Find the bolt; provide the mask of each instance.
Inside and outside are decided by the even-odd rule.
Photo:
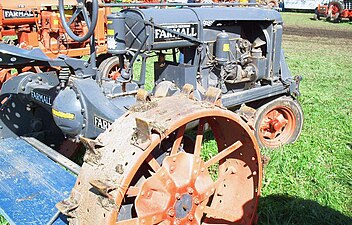
[[[42,77],[38,77],[38,80],[41,81],[42,81]]]
[[[204,172],[205,170],[205,168],[201,168],[201,172]]]
[[[178,225],[182,222],[178,219],[175,219],[174,224],[174,225]]]
[[[24,85],[23,87],[22,85],[21,90],[24,91],[25,89]]]
[[[176,160],[176,157],[173,157],[173,162],[177,161]]]
[[[192,195],[194,191],[191,187],[188,187],[187,190],[188,193]]]
[[[32,79],[30,78],[28,78],[28,82],[32,82]]]
[[[171,208],[168,210],[168,214],[170,217],[174,217],[175,213],[175,210]]]
[[[197,197],[195,197],[193,201],[195,205],[199,205],[200,203],[199,198]]]
[[[143,190],[141,193],[141,196],[144,196],[145,192]]]
[[[173,166],[170,167],[170,172],[173,172],[175,169],[175,167]]]
[[[188,218],[189,221],[191,221],[195,218],[191,215],[189,215]]]
[[[177,200],[180,200],[181,196],[178,192],[177,194],[176,192],[175,197]]]
[[[171,180],[167,180],[166,184],[167,186],[171,184]]]

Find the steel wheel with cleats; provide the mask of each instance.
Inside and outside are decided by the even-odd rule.
[[[68,214],[72,215],[71,222],[79,222],[101,224],[156,224],[235,224],[251,225],[256,218],[256,212],[259,196],[262,172],[259,149],[251,130],[236,114],[214,105],[218,101],[211,102],[191,100],[185,93],[178,95],[145,102],[140,105],[151,107],[144,107],[134,106],[126,115],[114,123],[110,130],[91,142],[91,149],[87,154],[76,184],[72,192],[70,202],[72,209]],[[215,151],[209,152],[209,144],[205,139],[212,134]],[[191,126],[197,126],[191,131],[187,131]],[[188,136],[193,136],[195,141],[190,141]]]

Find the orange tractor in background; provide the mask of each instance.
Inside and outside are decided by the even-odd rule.
[[[314,19],[320,20],[323,16],[324,17],[329,21],[334,22],[339,22],[343,19],[348,19],[352,22],[352,0],[326,0],[319,4],[315,10]]]
[[[29,1],[15,0],[0,0],[0,41],[18,46],[25,49],[40,48],[49,58],[54,58],[61,54],[67,55],[71,57],[80,57],[89,54],[90,50],[89,45],[89,40],[82,42],[74,41],[64,30],[59,17],[58,6],[58,0],[33,0]],[[107,51],[106,38],[106,15],[110,14],[110,7],[99,8],[97,27],[94,32],[97,53],[101,55],[100,62],[104,59]],[[67,10],[66,18],[70,18],[74,17],[70,27],[77,36],[84,36],[88,30],[87,25],[81,15],[73,15],[76,5],[76,0],[66,0],[65,3]],[[0,85],[12,76],[16,75],[23,72],[36,71],[44,68],[37,68],[25,66],[21,68],[7,69],[0,69]],[[110,2],[107,0],[100,0],[100,3]],[[89,4],[87,7],[89,12]]]

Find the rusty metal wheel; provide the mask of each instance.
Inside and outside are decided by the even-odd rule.
[[[328,7],[328,11],[327,18],[325,18],[329,21],[336,22],[340,22],[341,20],[340,16],[342,12],[344,7],[343,6],[340,2],[333,1],[329,3]]]
[[[118,56],[113,56],[106,59],[99,65],[98,69],[99,75],[102,79],[102,80],[111,79],[115,80],[121,75],[120,66],[120,61]]]
[[[275,148],[281,146],[281,145],[295,142],[299,136],[301,132],[303,123],[303,113],[301,108],[297,101],[294,100],[290,97],[281,97],[270,102],[260,107],[256,112],[256,116],[254,124],[255,130],[255,135],[257,139],[260,146],[261,147]]]
[[[142,105],[151,107],[143,108],[137,105],[127,114],[112,125],[110,130],[99,137],[89,146],[101,146],[88,151],[75,187],[72,192],[71,199],[60,205],[61,211],[72,217],[71,222],[77,222],[87,224],[117,224],[143,224],[252,224],[255,219],[261,183],[261,165],[259,149],[251,130],[238,116],[229,111],[205,102],[194,101],[183,95],[155,99]],[[212,132],[214,151],[209,152],[208,143],[204,141],[206,126],[210,129],[205,136]],[[189,141],[186,135],[186,128],[194,124],[198,124],[194,131],[195,142]]]

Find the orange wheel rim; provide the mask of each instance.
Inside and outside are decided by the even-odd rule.
[[[295,131],[296,125],[296,117],[292,111],[292,110],[287,107],[281,106],[273,109],[268,112],[264,117],[260,124],[258,135],[261,142],[267,146],[271,147],[275,147],[281,144],[288,142],[293,135]]]

